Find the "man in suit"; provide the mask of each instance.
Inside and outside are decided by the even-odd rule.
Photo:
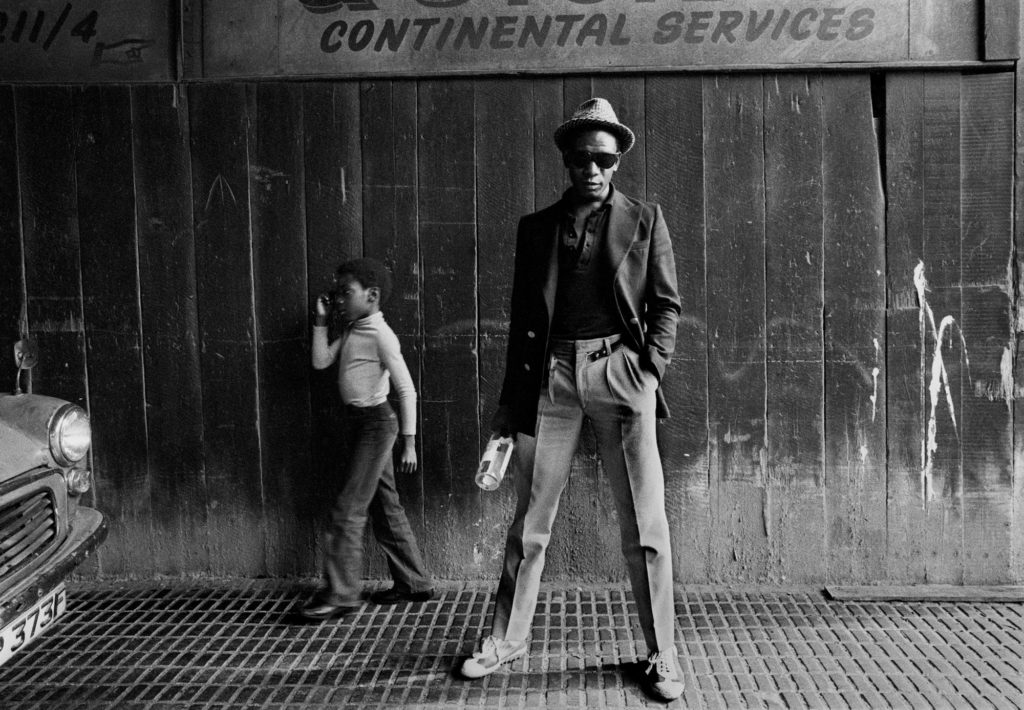
[[[680,307],[671,241],[660,207],[622,195],[611,184],[620,159],[634,144],[633,131],[619,122],[608,101],[596,97],[585,102],[553,134],[572,184],[556,204],[520,219],[517,238],[505,376],[493,429],[517,436],[517,507],[507,541],[490,634],[460,669],[466,677],[480,678],[524,654],[537,599],[547,544],[585,416],[591,420],[617,507],[622,546],[649,655],[646,677],[651,693],[664,701],[678,697],[685,688],[674,642],[675,623],[669,530],[664,503],[664,480],[656,439],[656,417],[668,415],[659,384],[673,350]]]

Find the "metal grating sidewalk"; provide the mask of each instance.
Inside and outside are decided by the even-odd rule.
[[[356,615],[319,625],[289,624],[291,609],[309,585],[271,581],[170,582],[72,585],[68,613],[60,625],[0,670],[0,706],[3,710],[93,708],[188,710],[232,708],[304,709],[309,708],[615,708],[660,706],[645,696],[637,682],[637,656],[646,656],[630,593],[622,586],[575,588],[546,587],[542,592],[530,655],[482,681],[465,681],[451,671],[472,649],[489,613],[492,585],[452,583],[441,587],[438,599],[421,605],[366,606]],[[714,708],[1024,708],[1024,604],[829,602],[816,592],[681,587],[677,593],[678,640],[686,650],[687,693],[671,707]]]

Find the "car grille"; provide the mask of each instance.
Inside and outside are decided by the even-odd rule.
[[[5,578],[30,563],[47,549],[56,539],[58,535],[57,516],[53,499],[49,490],[43,489],[16,501],[0,506],[0,579]]]

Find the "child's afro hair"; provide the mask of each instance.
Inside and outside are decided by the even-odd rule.
[[[380,301],[383,305],[391,293],[391,277],[390,273],[383,263],[373,258],[364,257],[350,260],[343,263],[336,270],[336,279],[349,274],[354,280],[358,281],[364,289],[376,287],[380,290]]]

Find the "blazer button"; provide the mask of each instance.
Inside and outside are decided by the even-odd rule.
[[[527,362],[525,365],[524,363],[524,370],[529,371],[531,370],[530,366]]]
[[[536,335],[534,331],[530,330],[531,331],[527,331],[527,337],[532,339],[536,337]]]

